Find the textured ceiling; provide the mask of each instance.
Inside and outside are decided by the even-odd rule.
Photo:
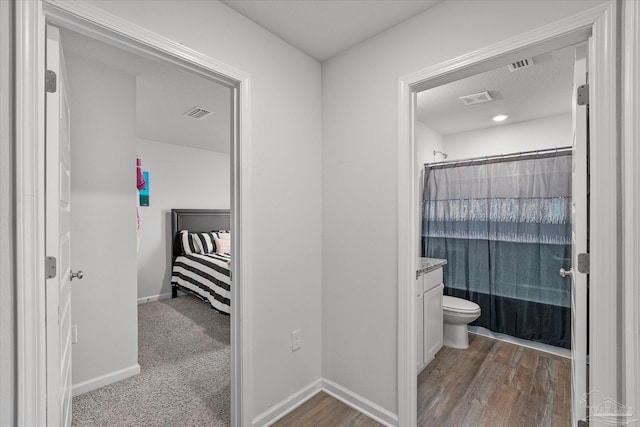
[[[136,77],[136,112],[137,138],[186,146],[225,153],[230,153],[231,137],[231,90],[214,82],[157,62],[130,53],[67,30],[62,30],[62,40],[65,53],[76,55]],[[182,115],[194,107],[200,107],[214,113],[200,120],[185,117]]]
[[[534,57],[535,65],[512,72],[505,66],[480,74],[421,92],[417,98],[417,119],[442,135],[444,135],[501,125],[490,120],[492,116],[501,113],[508,114],[509,118],[502,123],[506,124],[529,120],[571,112],[571,100],[573,80],[574,46]],[[457,98],[484,91],[488,91],[495,101],[466,106]]]
[[[253,0],[220,0],[225,4],[312,57],[321,62],[427,9],[440,2],[440,0],[271,0],[267,1]]]

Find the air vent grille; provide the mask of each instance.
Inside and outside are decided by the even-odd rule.
[[[202,119],[210,115],[212,113],[211,112],[202,108],[196,107],[194,107],[194,108],[185,113],[184,116],[187,117],[197,119]]]
[[[483,103],[492,101],[493,99],[489,93],[490,92],[483,92],[472,94],[460,97],[459,98],[464,105],[471,105]]]
[[[519,60],[508,65],[508,67],[509,71],[513,72],[527,67],[533,66],[534,64],[533,58],[528,58],[520,60]]]

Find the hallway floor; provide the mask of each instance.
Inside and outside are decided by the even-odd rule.
[[[335,398],[323,392],[319,392],[292,412],[276,422],[272,427],[300,427],[304,426],[323,427],[377,427],[382,425],[348,406]]]
[[[443,347],[432,362],[418,377],[418,427],[477,427],[550,426],[557,427],[570,426],[571,416],[571,359],[470,333],[470,348],[463,350]],[[381,425],[325,393],[319,393],[273,425],[279,427],[307,426],[358,427],[380,426]]]

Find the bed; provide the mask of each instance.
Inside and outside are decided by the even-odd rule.
[[[171,230],[172,252],[172,272],[171,276],[172,298],[177,297],[178,290],[195,296],[207,302],[217,311],[230,314],[231,281],[230,260],[230,253],[215,253],[214,237],[222,237],[214,232],[221,230],[230,230],[230,210],[190,209],[172,209],[171,213],[172,223]],[[211,249],[213,243],[213,254]]]

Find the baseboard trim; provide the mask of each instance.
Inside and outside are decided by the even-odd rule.
[[[72,388],[72,396],[74,397],[124,379],[136,375],[140,373],[140,365],[136,363],[135,365],[124,369],[107,374],[73,385]]]
[[[505,342],[552,354],[561,357],[571,359],[571,351],[567,349],[533,341],[522,339],[505,334],[494,332],[483,327],[475,326],[468,326],[468,332],[470,333]]]
[[[167,293],[162,294],[139,298],[137,300],[138,305],[141,304],[160,300],[167,299],[171,298],[171,292]]]
[[[255,427],[266,427],[273,424],[300,406],[316,394],[322,391],[332,396],[352,408],[385,426],[390,427],[394,427],[398,426],[398,416],[376,404],[336,383],[327,379],[321,378],[308,385],[299,391],[277,403],[253,419],[252,425]]]
[[[332,381],[323,378],[323,391],[341,401],[347,405],[380,423],[389,427],[394,427],[398,426],[398,416],[375,403]]]
[[[252,425],[256,427],[264,427],[269,426],[285,416],[294,410],[322,390],[322,379],[318,379],[292,395],[277,403],[253,419]]]

